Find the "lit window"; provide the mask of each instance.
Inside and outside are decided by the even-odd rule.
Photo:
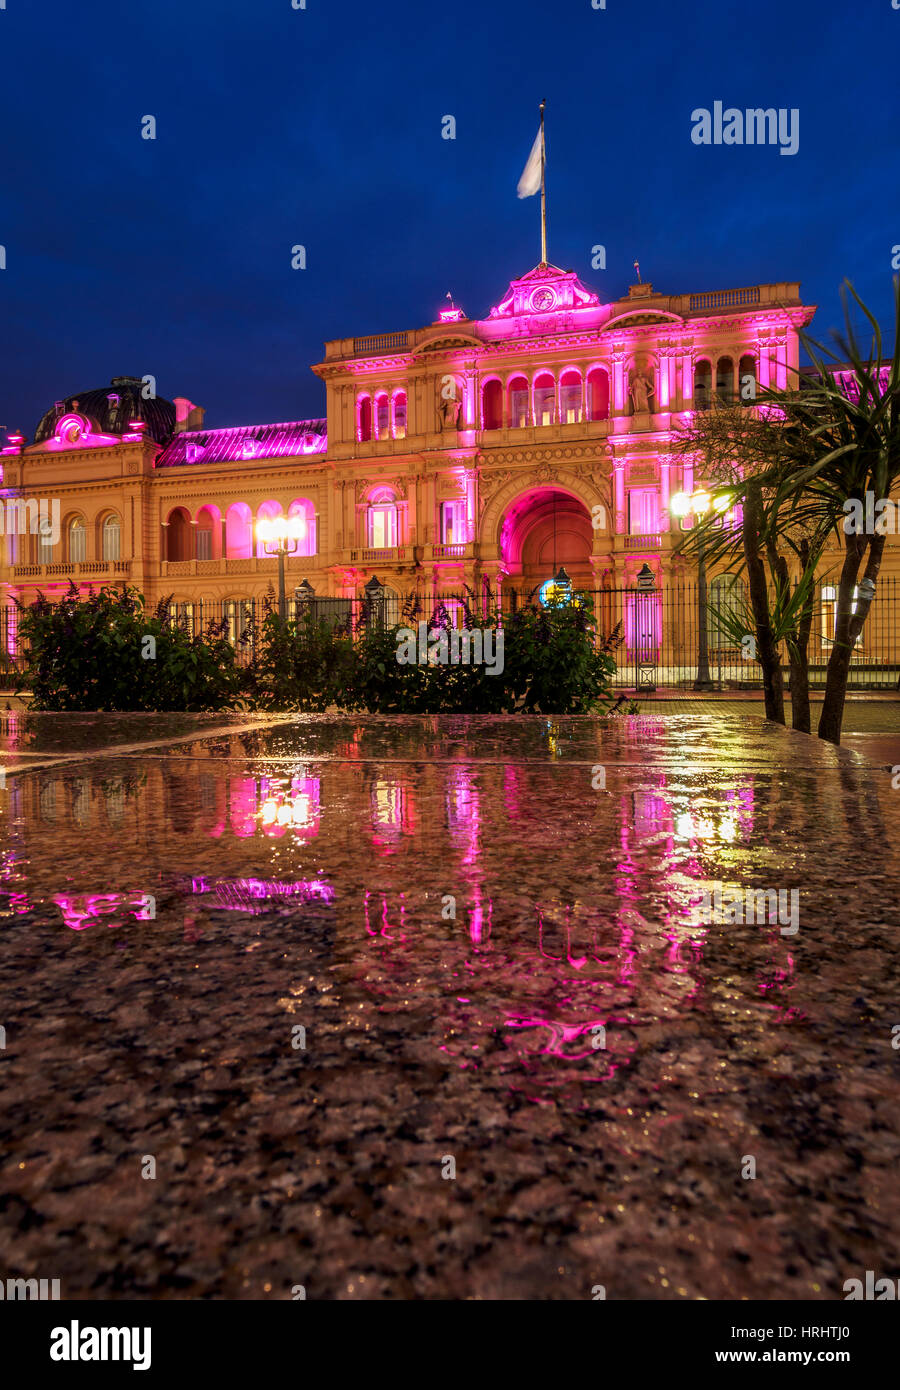
[[[394,420],[393,433],[395,438],[405,438],[407,431],[407,397],[405,392],[399,392],[393,397]]]
[[[561,419],[562,423],[580,423],[582,416],[582,399],[581,384],[562,384],[560,391]]]
[[[368,546],[375,549],[389,548],[396,545],[396,508],[392,503],[370,507],[368,514]]]
[[[551,384],[544,386],[536,386],[534,392],[535,424],[540,425],[548,425],[554,423],[554,407],[555,387]]]
[[[86,558],[86,527],[82,518],[74,518],[70,524],[68,542],[68,558],[70,563],[84,562]]]
[[[510,390],[510,427],[515,428],[523,428],[527,425],[528,399],[528,390],[524,385],[522,389]]]
[[[375,409],[375,437],[380,440],[389,437],[389,401],[385,394],[376,398]]]
[[[822,645],[829,647],[833,646],[836,620],[838,592],[837,587],[828,585],[822,588],[821,620],[822,624],[821,641]],[[855,614],[857,608],[858,588],[854,586],[851,614]],[[854,645],[855,649],[860,649],[862,644],[862,632],[857,637]]]
[[[120,557],[120,524],[118,516],[108,516],[104,522],[102,537],[102,559],[110,561],[117,561]]]
[[[442,503],[441,508],[441,542],[445,544],[464,543],[467,538],[467,532],[465,502],[461,499]]]
[[[209,528],[198,528],[196,536],[197,560],[208,560],[212,558],[212,530]]]

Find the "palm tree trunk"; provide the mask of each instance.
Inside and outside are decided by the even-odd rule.
[[[760,553],[759,538],[762,519],[761,491],[758,485],[750,484],[747,489],[743,510],[743,541],[750,597],[756,630],[759,661],[762,668],[766,718],[785,725],[783,682],[781,663],[771,627],[768,592],[765,567]]]
[[[845,554],[838,591],[834,643],[827,667],[825,694],[818,729],[818,738],[840,745],[847,684],[853,648],[868,614],[885,544],[885,535],[868,536],[852,534],[845,537]],[[869,550],[864,579],[871,581],[872,591],[868,594],[865,583],[856,601],[856,612],[852,612],[859,569],[868,544]]]

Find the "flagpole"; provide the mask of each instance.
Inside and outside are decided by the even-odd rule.
[[[546,226],[545,168],[544,108],[546,103],[543,99],[540,106],[541,161],[541,265],[547,265]]]

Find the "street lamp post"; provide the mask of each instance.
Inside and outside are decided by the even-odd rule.
[[[708,658],[707,584],[705,535],[701,525],[697,542],[697,559],[698,563],[697,582],[698,621],[697,675],[692,688],[699,691],[708,691],[715,688],[710,676]],[[670,499],[670,511],[679,518],[680,529],[691,530],[694,517],[702,520],[711,507],[720,512],[728,507],[728,499],[719,497],[714,499],[705,491],[699,490],[692,494],[678,493]]]
[[[278,556],[278,611],[281,618],[286,620],[287,612],[285,581],[285,557],[299,552],[300,541],[306,536],[307,522],[303,517],[289,517],[280,516],[273,518],[261,518],[256,525],[257,540],[262,543],[265,554]]]

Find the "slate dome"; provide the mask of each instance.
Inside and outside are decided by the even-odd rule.
[[[40,443],[54,437],[57,431],[57,423],[62,415],[73,412],[85,415],[94,421],[101,432],[115,435],[127,433],[129,422],[134,419],[142,419],[146,424],[145,435],[164,446],[173,434],[176,421],[176,409],[173,403],[160,397],[149,399],[142,399],[143,378],[123,376],[113,378],[109,386],[73,394],[54,406],[44,414],[35,432],[34,443]]]

